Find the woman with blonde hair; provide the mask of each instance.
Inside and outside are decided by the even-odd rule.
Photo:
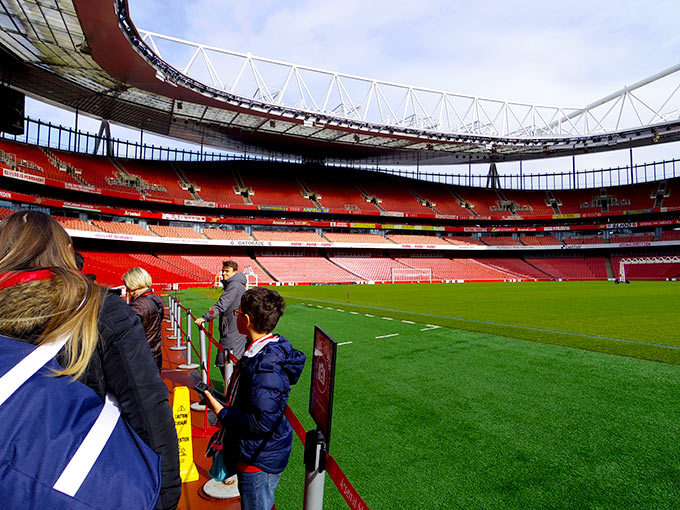
[[[90,387],[103,402],[114,399],[122,417],[145,443],[161,457],[161,490],[156,509],[176,508],[181,491],[177,439],[166,387],[155,368],[140,322],[123,300],[80,273],[76,267],[71,239],[58,222],[48,215],[37,211],[18,211],[0,222],[0,334],[39,347],[51,344],[70,336],[57,356],[55,375],[68,375]],[[111,487],[117,491],[124,491],[126,487]]]
[[[150,275],[144,268],[138,267],[134,267],[129,270],[123,275],[122,279],[131,297],[130,306],[139,318],[145,331],[146,338],[159,371],[160,372],[162,365],[161,338],[161,328],[164,315],[164,303],[162,299],[153,292],[152,285],[152,279]]]

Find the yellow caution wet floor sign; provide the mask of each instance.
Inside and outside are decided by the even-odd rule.
[[[195,481],[199,479],[199,475],[193,459],[193,454],[191,428],[191,420],[189,390],[186,386],[179,386],[174,389],[173,410],[173,414],[178,440],[180,468],[180,474],[182,483]]]

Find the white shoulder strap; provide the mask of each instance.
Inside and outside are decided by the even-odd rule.
[[[55,357],[71,336],[69,335],[64,335],[55,341],[38,347],[0,378],[0,406],[32,376],[36,373],[48,362]]]

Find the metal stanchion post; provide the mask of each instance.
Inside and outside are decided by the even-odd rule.
[[[199,328],[200,356],[199,364],[200,363],[201,380],[204,384],[208,384],[207,371],[207,364],[211,361],[206,359],[207,358],[206,349],[206,337],[204,328]],[[203,411],[207,408],[205,405],[197,403],[191,404],[191,409],[195,411]]]
[[[224,500],[235,498],[239,496],[237,475],[234,475],[221,482],[211,479],[203,487],[203,492],[212,498]],[[225,394],[231,377],[233,375],[234,365],[230,358],[231,350],[224,350],[225,361],[223,371]]]
[[[305,440],[305,444],[304,459],[306,468],[305,485],[303,505],[303,510],[322,510],[323,506],[323,501],[325,478],[325,459],[327,451],[326,443],[323,435],[320,430],[315,429],[307,432]]]
[[[176,338],[177,342],[175,346],[170,347],[170,350],[178,351],[184,349],[182,345],[181,324],[181,309],[179,306],[179,302],[173,300],[174,306],[174,312],[171,314],[173,318],[171,322],[172,327],[175,331],[174,336],[170,336],[167,338],[171,339]],[[190,331],[188,323],[189,318],[189,314],[187,314],[187,330]],[[180,331],[178,331],[177,327],[178,323],[180,326]]]
[[[170,293],[168,296],[168,317],[170,322],[170,326],[165,329],[169,331],[174,331],[173,323],[174,319],[173,315],[174,311],[174,298]]]
[[[193,363],[192,360],[192,343],[191,339],[192,335],[192,330],[191,311],[189,308],[187,311],[187,320],[186,347],[186,363],[178,366],[179,369],[193,370],[199,367],[199,364]],[[179,347],[179,349],[183,349],[183,347]]]

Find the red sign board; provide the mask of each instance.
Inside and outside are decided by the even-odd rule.
[[[319,327],[315,325],[314,338],[314,350],[312,364],[312,378],[310,390],[310,398],[309,411],[318,428],[322,433],[326,441],[327,446],[330,442],[334,385],[336,357],[337,353],[337,342],[329,336]]]

